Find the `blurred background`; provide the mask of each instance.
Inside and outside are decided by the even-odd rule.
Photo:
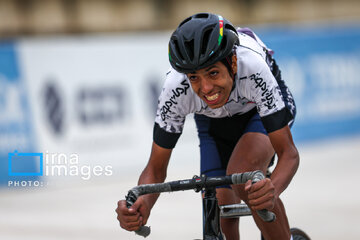
[[[360,66],[360,1],[354,0],[191,0],[0,0],[0,239],[141,239],[132,233],[122,230],[117,223],[115,209],[118,201],[134,186],[149,157],[152,140],[152,131],[157,101],[169,65],[167,57],[167,42],[172,32],[183,19],[197,12],[211,12],[220,14],[238,27],[250,27],[273,50],[283,76],[294,95],[297,106],[297,115],[293,130],[293,136],[301,156],[301,166],[291,185],[282,195],[291,225],[303,228],[314,239],[360,239],[360,229],[354,224],[358,221],[360,196],[357,177],[360,164],[360,81],[358,73]],[[161,195],[148,222],[154,231],[148,239],[190,239],[201,238],[201,197],[193,191]],[[190,178],[199,172],[199,155],[197,135],[193,118],[188,116],[183,133],[173,153],[167,180]],[[242,239],[259,239],[259,233],[250,217],[241,220]]]

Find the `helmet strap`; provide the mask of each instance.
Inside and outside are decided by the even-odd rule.
[[[232,53],[230,54],[226,57],[221,60],[220,60],[226,67],[232,79],[235,80],[235,75],[233,71],[232,64],[232,57],[234,54]]]

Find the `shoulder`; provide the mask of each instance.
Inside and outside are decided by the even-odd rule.
[[[245,54],[252,55],[250,54],[256,55],[265,61],[266,65],[270,66],[271,62],[272,56],[274,53],[274,51],[266,46],[265,44],[251,29],[247,28],[239,28],[237,29],[239,36],[239,45],[237,48],[237,54],[241,56],[242,55],[247,55]]]
[[[166,79],[164,84],[163,87],[161,95],[165,98],[169,98],[169,100],[181,99],[186,96],[192,95],[192,90],[189,82],[185,74],[177,72],[174,68],[170,68],[166,75]]]
[[[171,68],[170,67],[166,74],[166,79],[163,88],[170,89],[172,89],[182,85],[183,82],[187,80],[185,74],[177,72],[175,69]]]
[[[180,73],[175,70],[172,67],[167,73],[166,79],[161,93],[158,100],[158,106],[155,121],[159,126],[159,127],[168,132],[175,133],[181,133],[185,119],[186,115],[194,111],[195,105],[193,104],[195,95],[185,74]]]
[[[194,96],[192,89],[186,75],[178,72],[172,68],[167,72],[166,80],[164,84],[159,98],[158,109],[162,118],[169,118],[170,115],[179,116],[179,115],[184,116],[191,112],[190,108],[191,104],[189,104]]]
[[[236,48],[237,62],[237,74],[238,88],[239,94],[254,102],[258,105],[261,103],[261,99],[264,95],[264,91],[270,92],[276,89],[277,84],[269,66],[266,61],[266,53],[254,38],[247,35],[243,37],[242,45],[241,45]]]
[[[239,34],[239,46],[237,47],[238,51],[247,52],[251,52],[260,56],[265,59],[266,55],[266,50],[265,46],[262,46],[261,42],[257,41],[257,38],[253,38],[253,37],[241,32]]]
[[[265,56],[262,54],[260,49],[255,47],[253,48],[249,48],[251,47],[241,45],[236,48],[237,63],[237,67],[238,71],[237,73],[239,78],[241,78],[260,72],[266,72],[271,73],[270,70],[269,66],[266,61]]]

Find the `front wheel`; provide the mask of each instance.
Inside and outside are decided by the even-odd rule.
[[[309,236],[303,231],[301,229],[295,228],[291,228],[290,230],[293,237],[293,240],[311,240]]]

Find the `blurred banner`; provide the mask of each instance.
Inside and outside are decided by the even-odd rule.
[[[259,33],[269,47],[275,50],[275,58],[278,62],[283,73],[283,77],[294,95],[298,110],[293,130],[294,137],[296,141],[320,139],[337,136],[341,136],[360,133],[360,79],[359,75],[360,65],[360,25],[347,25],[345,26],[319,27],[315,26],[301,27],[290,29],[275,28],[270,31],[266,30]]]
[[[4,183],[10,180],[34,180],[38,179],[39,174],[39,162],[32,156],[24,156],[24,161],[18,161],[17,150],[24,152],[32,152],[36,151],[36,137],[33,132],[33,126],[30,103],[28,96],[29,92],[22,74],[21,64],[18,57],[18,50],[16,45],[12,42],[2,42],[0,45],[0,182]]]
[[[20,39],[16,42],[0,42],[0,128],[1,132],[0,181],[7,185],[14,179],[37,179],[39,175],[45,178],[67,176],[78,179],[88,180],[93,177],[110,175],[115,168],[126,173],[127,166],[138,164],[142,169],[147,161],[151,145],[153,121],[158,97],[168,68],[167,49],[169,33],[147,34],[138,34],[122,36],[100,36],[41,38]],[[266,44],[275,51],[275,58],[279,64],[284,78],[294,94],[297,106],[297,115],[293,130],[295,141],[302,141],[360,133],[360,82],[357,72],[360,68],[360,26],[347,26],[333,27],[290,28],[253,29]],[[13,164],[26,161],[21,159],[27,156],[26,164],[20,169]],[[13,163],[12,156],[20,158]],[[194,144],[198,144],[197,139],[193,139]],[[31,177],[25,173],[33,173]]]
[[[1,43],[0,63],[1,81],[1,150],[1,183],[9,185],[7,180],[24,180],[20,177],[30,173],[39,174],[49,180],[61,178],[61,181],[70,181],[78,179],[86,180],[100,176],[111,175],[113,168],[125,173],[128,166],[139,165],[139,169],[147,161],[152,139],[152,130],[157,100],[165,74],[169,67],[167,60],[167,34],[154,35],[134,34],[129,36],[99,37],[89,37],[37,38],[20,40],[10,43]],[[15,163],[26,162],[37,167],[24,166],[29,170],[12,170],[8,167],[15,168]],[[41,153],[43,168],[40,168],[40,158],[29,159],[32,152]],[[30,186],[34,182],[16,182],[15,187]],[[36,180],[35,176],[28,176],[25,180]],[[17,161],[11,161],[12,155],[17,156]],[[16,172],[16,176],[12,176],[12,172]],[[44,182],[36,183],[43,186]]]

